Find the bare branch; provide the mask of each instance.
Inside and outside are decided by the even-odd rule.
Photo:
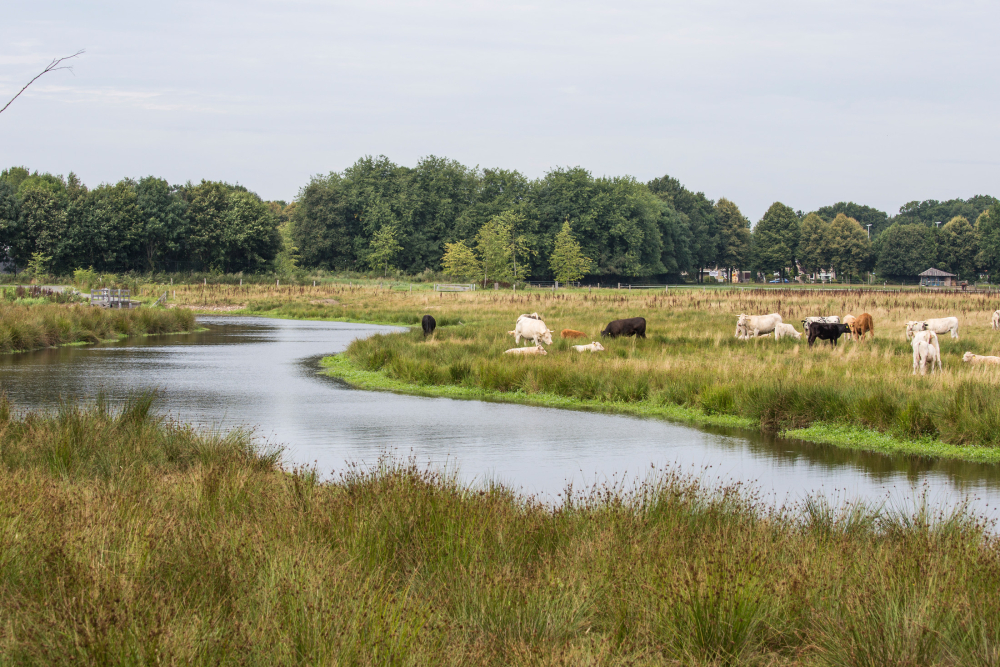
[[[45,69],[33,78],[2,108],[0,108],[0,113],[6,110],[13,102],[18,97],[33,83],[42,76],[50,72],[63,69],[72,71],[72,65],[63,65],[62,63],[78,56],[86,52],[82,49],[77,52],[69,56],[53,59]]]

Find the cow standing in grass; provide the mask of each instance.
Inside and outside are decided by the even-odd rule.
[[[766,315],[756,316],[740,314],[737,321],[736,338],[745,340],[750,338],[772,333],[775,329],[777,325],[783,322],[781,314],[776,313]]]
[[[912,374],[916,374],[918,368],[919,367],[921,376],[926,374],[926,367],[929,362],[933,375],[935,362],[940,372],[942,370],[940,348],[938,338],[935,332],[928,330],[915,332],[911,344],[913,351],[913,367]]]
[[[870,333],[873,340],[874,338],[874,328],[873,319],[871,315],[867,313],[862,313],[862,315],[858,316],[854,322],[848,324],[851,328],[853,338],[858,341],[863,340],[866,333]]]
[[[548,329],[543,321],[538,319],[537,312],[530,315],[521,315],[516,322],[515,330],[507,332],[514,335],[516,344],[520,344],[521,339],[530,340],[537,346],[541,344],[552,345],[552,335],[553,331]]]
[[[791,324],[781,322],[777,325],[774,331],[774,335],[776,340],[786,337],[790,337],[800,341],[801,335]]]
[[[646,321],[643,317],[634,317],[625,319],[615,320],[609,323],[605,329],[601,331],[601,336],[615,338],[621,336],[636,336],[645,339]]]
[[[992,316],[992,330],[1000,330],[1000,310],[995,310]]]
[[[436,320],[430,315],[424,315],[421,324],[424,337],[426,339],[427,336],[433,334],[436,328]]]
[[[916,332],[923,331],[932,331],[939,335],[950,333],[952,339],[958,339],[958,318],[953,316],[943,318],[931,319],[923,321],[910,321],[906,323],[906,337],[908,341]]]
[[[850,327],[845,324],[811,322],[809,326],[808,333],[808,344],[811,348],[816,340],[828,340],[835,348],[838,344],[839,339],[842,335],[851,333]]]

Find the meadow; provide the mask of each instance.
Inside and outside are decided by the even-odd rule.
[[[274,286],[193,285],[177,289],[175,303],[195,309],[221,310],[278,317],[393,323],[414,327],[408,334],[379,335],[354,342],[340,358],[327,360],[328,371],[369,388],[606,410],[712,424],[747,427],[856,448],[917,453],[982,461],[1000,461],[1000,402],[996,401],[1000,368],[964,365],[962,353],[998,354],[1000,335],[989,324],[1000,299],[994,294],[912,290],[730,289],[673,288],[663,291],[588,289],[445,293],[356,283],[312,286]],[[837,348],[820,341],[811,348],[802,340],[763,338],[741,341],[734,337],[737,315],[777,312],[801,331],[801,319],[811,315],[872,314],[876,337],[857,344],[842,338]],[[922,376],[912,374],[912,350],[904,335],[905,321],[952,315],[960,319],[959,340],[941,336],[944,373]],[[546,357],[517,358],[502,353],[515,345],[510,331],[519,313],[538,312],[556,337]],[[647,339],[601,339],[599,333],[609,320],[635,316],[647,318]],[[435,316],[439,326],[434,336],[426,341],[417,326],[425,313]],[[601,340],[606,352],[579,355],[569,345]],[[557,338],[564,327],[587,333],[587,338],[573,341]]]
[[[464,487],[446,472],[387,457],[369,469],[349,465],[325,483],[310,469],[282,470],[279,449],[263,445],[248,432],[204,433],[157,416],[152,394],[119,405],[65,406],[56,413],[13,413],[4,399],[0,401],[0,658],[4,664],[146,664],[597,665],[995,665],[1000,658],[1000,544],[966,512],[934,517],[922,505],[906,510],[858,505],[835,508],[814,499],[779,509],[761,502],[752,491],[738,486],[712,488],[670,470],[652,471],[644,483],[628,488],[566,489],[561,506],[544,505],[495,483]]]

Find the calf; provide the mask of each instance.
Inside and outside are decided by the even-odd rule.
[[[568,338],[579,338],[586,337],[586,333],[570,329],[565,329],[561,331],[561,337],[565,339]]]
[[[845,334],[850,334],[850,328],[848,325],[836,323],[825,323],[813,322],[809,324],[808,333],[808,343],[811,348],[816,339],[825,340],[830,341],[833,346],[837,346],[840,337]]]
[[[912,374],[916,374],[919,365],[921,375],[926,375],[926,366],[929,362],[933,375],[935,362],[936,362],[939,371],[942,371],[940,349],[939,342],[936,334],[932,331],[920,331],[915,334],[911,343],[913,351],[913,367]]]
[[[1000,329],[1000,310],[995,310],[992,316],[992,329],[996,330]]]
[[[632,318],[615,320],[609,323],[605,329],[601,332],[601,336],[615,338],[621,336],[636,336],[645,339],[646,320],[640,316]]]
[[[800,341],[801,335],[791,324],[785,323],[779,323],[774,330],[775,339],[780,339],[784,337],[791,337]]]
[[[1000,365],[1000,357],[996,356],[992,356],[976,355],[967,351],[963,356],[963,362],[973,364],[987,364]]]
[[[604,351],[605,349],[600,343],[595,341],[587,345],[576,345],[571,347],[578,352],[593,352]]]
[[[547,355],[547,351],[539,344],[537,344],[533,347],[519,347],[506,350],[503,354],[526,355],[539,355],[543,356]]]
[[[436,328],[436,320],[430,315],[424,315],[421,324],[423,332],[424,338],[431,334],[433,334]]]
[[[851,327],[853,339],[858,340],[863,340],[866,333],[870,333],[873,340],[874,336],[874,328],[872,316],[867,313],[863,313],[852,323],[847,324]]]

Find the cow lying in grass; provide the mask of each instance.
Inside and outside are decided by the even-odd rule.
[[[940,348],[937,336],[934,331],[919,331],[914,334],[911,344],[913,351],[913,369],[912,374],[916,374],[918,366],[919,366],[921,376],[926,374],[926,367],[929,362],[933,375],[935,362],[940,372],[942,370]]]
[[[817,339],[830,341],[832,345],[836,347],[841,336],[845,334],[850,334],[850,328],[847,324],[831,323],[820,323],[815,321],[809,324],[808,333],[808,343],[811,348]]]
[[[539,344],[537,344],[533,347],[522,347],[512,348],[505,351],[504,354],[526,355],[547,355],[547,351]]]
[[[906,337],[908,341],[917,331],[932,331],[940,335],[946,333],[950,333],[953,339],[958,339],[958,321],[957,317],[947,317],[943,318],[931,319],[924,321],[910,321],[906,323]]]
[[[575,330],[569,329],[563,329],[560,334],[561,338],[567,339],[580,338],[586,337],[586,333]]]
[[[799,341],[802,335],[790,324],[784,322],[777,324],[774,333],[775,339],[780,339],[784,337],[791,337]]]
[[[1000,357],[994,356],[977,355],[967,351],[963,356],[963,362],[971,364],[987,364],[1000,365]]]
[[[604,351],[605,349],[600,343],[595,341],[587,345],[576,345],[571,347],[578,352],[591,352]]]
[[[776,313],[758,316],[751,316],[744,314],[740,314],[738,318],[735,338],[747,340],[752,337],[756,337],[772,333],[775,329],[776,325],[783,322],[781,314]]]

